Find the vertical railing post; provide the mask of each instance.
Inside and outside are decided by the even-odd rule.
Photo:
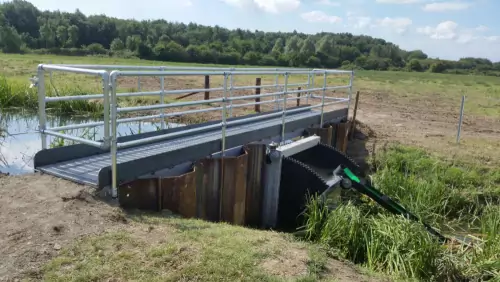
[[[43,64],[38,66],[37,74],[38,96],[39,121],[39,129],[41,133],[41,137],[42,149],[47,149],[47,135],[43,132],[46,128],[46,104],[45,97],[46,99],[45,84],[45,74],[43,68]]]
[[[274,106],[274,110],[279,110],[279,99],[280,95],[278,94],[274,96],[275,98]],[[279,79],[279,75],[278,72],[275,76],[275,78],[276,92],[280,92]],[[276,72],[278,71],[278,68],[275,68]]]
[[[311,77],[311,82],[310,86],[311,88],[309,89],[314,89],[315,87],[315,77],[316,75],[314,71],[313,70]],[[309,104],[309,98],[312,97],[314,91],[309,91],[308,93],[308,97],[306,99],[306,104]]]
[[[162,106],[165,102],[164,96],[165,86],[165,76],[161,76],[160,80],[161,88],[160,99],[160,103]],[[162,108],[160,113],[161,117],[161,128],[162,130],[165,129],[165,123],[164,114],[165,110],[166,109]],[[164,71],[164,67],[161,67],[160,71],[162,72]]]
[[[111,82],[110,86],[111,96],[111,106],[110,104],[111,112],[111,153],[110,151],[111,157],[111,179],[112,177],[111,184],[111,194],[114,199],[118,197],[118,190],[117,192],[118,187],[117,178],[117,147],[117,100],[116,93],[117,85],[116,80],[116,76],[113,71],[111,74]]]
[[[210,77],[209,75],[205,75],[205,79],[204,86],[205,89],[210,89]],[[207,100],[211,99],[210,98],[210,93],[209,91],[205,91],[204,95],[204,99]]]
[[[230,70],[231,73],[228,75],[230,75],[230,79],[229,94],[230,98],[234,97],[233,96],[234,80],[233,72],[232,74],[232,72],[236,69],[232,68]],[[229,102],[229,117],[232,117],[233,104],[231,99]]]
[[[308,104],[309,96],[312,93],[310,92],[311,86],[311,80],[312,76],[311,71],[309,74],[308,72],[308,77],[307,86],[308,92],[306,94],[306,104]]]
[[[324,127],[323,126],[324,118],[324,109],[325,99],[327,83],[327,71],[324,72],[324,77],[322,95],[321,115],[320,122],[320,128]]]
[[[461,104],[459,120],[457,133],[456,142],[458,145],[460,142],[461,131],[463,120],[464,107],[465,101],[465,95],[462,96]]]
[[[223,87],[222,116],[221,130],[222,136],[221,140],[222,144],[221,154],[223,158],[226,145],[226,131],[227,123],[226,125],[227,113],[227,85],[228,75],[225,71],[223,81]]]
[[[297,95],[297,104],[296,104],[298,108],[300,105],[301,92],[298,92]],[[300,91],[303,89],[300,87],[298,87],[298,90]]]
[[[355,70],[352,70],[350,75],[349,90],[348,104],[347,109],[347,117],[349,116],[350,104],[351,104],[353,89],[354,71]]]
[[[260,95],[261,93],[261,87],[260,89],[261,83],[261,79],[259,76],[257,79],[256,77],[256,82],[255,84],[257,88],[255,90],[255,95]],[[255,99],[255,103],[254,108],[255,112],[259,113],[261,111],[260,107],[260,103],[261,101],[260,97],[256,97]]]
[[[288,82],[289,76],[288,72],[285,72],[283,100],[282,119],[282,128],[281,141],[281,145],[284,145],[285,139],[285,130],[286,118],[287,100]]]
[[[224,71],[223,86],[222,111],[221,134],[221,153],[220,174],[220,178],[219,183],[220,187],[219,196],[219,218],[223,219],[222,218],[223,209],[224,187],[225,169],[224,171],[225,164],[224,164],[226,145],[226,138],[227,120],[226,115],[227,117],[227,87],[228,73]]]
[[[110,89],[110,76],[108,72],[107,71],[102,74],[103,94],[103,110],[104,132],[104,136],[103,140],[105,148],[109,148],[110,144]]]

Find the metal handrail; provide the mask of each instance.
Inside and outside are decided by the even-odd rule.
[[[112,181],[111,189],[113,198],[117,196],[117,153],[118,149],[154,142],[210,129],[221,128],[222,154],[224,156],[226,133],[226,127],[273,117],[282,117],[282,141],[284,141],[285,132],[286,116],[291,113],[313,109],[321,108],[321,119],[319,123],[323,124],[324,108],[330,105],[347,102],[349,106],[352,96],[354,71],[284,68],[213,68],[162,66],[117,66],[95,65],[38,65],[38,93],[40,124],[40,131],[42,135],[42,149],[47,148],[46,136],[50,135],[105,149],[109,149],[111,153]],[[222,119],[221,123],[125,142],[117,142],[117,125],[121,123],[154,119],[160,119],[164,129],[165,118],[188,114],[201,113],[210,111],[222,111]],[[45,103],[60,101],[85,100],[87,99],[103,99],[104,120],[100,122],[94,122],[46,128]],[[45,97],[45,88],[44,71],[58,71],[101,76],[103,81],[103,94],[98,94],[50,97]],[[168,76],[193,76],[196,75],[223,75],[223,86],[214,88],[165,90],[164,78]],[[156,76],[161,78],[161,91],[117,93],[118,76]],[[231,117],[233,108],[264,104],[274,103],[281,111],[265,115],[242,118],[237,120],[227,121],[227,113]],[[165,95],[190,93],[191,92],[213,92],[222,91],[224,95],[220,98],[198,101],[190,101],[166,104],[164,100]],[[92,141],[58,132],[65,130],[99,126],[104,125],[104,137],[102,141]],[[275,85],[235,86],[233,78],[237,75],[275,75]],[[160,95],[160,104],[143,106],[127,107],[119,107],[117,101],[121,97],[148,96]],[[335,86],[327,86],[327,74],[350,74],[349,85]],[[287,109],[287,101],[306,99],[307,104],[310,99],[322,99],[319,104],[291,110]],[[222,103],[217,107],[191,110],[168,113],[164,113],[164,109],[178,107],[207,104],[210,103]],[[233,90],[259,89],[260,88],[275,88],[274,92],[233,97]],[[142,111],[159,110],[159,114],[136,117],[118,118],[119,113]],[[349,96],[345,98],[326,97],[326,90],[349,89]],[[307,83],[289,83],[289,76],[296,74],[308,74]],[[257,98],[274,97],[274,100],[258,101],[242,104],[233,105],[233,101]],[[323,87],[314,87],[314,78],[319,74],[323,74]],[[288,89],[295,86],[307,86],[307,89],[293,90]],[[288,95],[306,93],[306,95],[294,97]],[[284,83],[279,83],[279,76],[284,76]],[[322,95],[312,95],[320,90]]]

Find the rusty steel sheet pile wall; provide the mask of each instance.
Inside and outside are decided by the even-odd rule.
[[[198,218],[209,221],[222,221],[238,225],[244,225],[259,226],[261,219],[263,167],[265,159],[266,148],[265,144],[248,144],[237,152],[223,158],[219,157],[213,157],[202,159],[196,162],[183,174],[169,177],[153,176],[135,180],[119,187],[119,200],[122,207],[132,209],[152,210],[157,211],[167,209],[184,217],[193,218]]]
[[[316,127],[306,129],[308,135],[318,135],[321,139],[321,143],[326,144],[332,146],[345,153],[347,149],[349,130],[351,126],[351,121],[338,123],[330,124],[325,124],[322,128]]]
[[[216,222],[220,221],[240,225],[255,227],[262,227],[264,212],[264,190],[266,178],[265,171],[267,145],[260,143],[251,143],[244,146],[226,151],[224,158],[216,154],[176,169],[166,177],[159,174],[135,180],[119,187],[119,202],[123,207],[158,211],[167,209],[184,217],[201,219]],[[327,124],[321,128],[307,128],[302,136],[319,135],[321,140],[319,145],[294,155],[287,159],[282,165],[282,175],[280,184],[278,211],[278,226],[289,227],[297,222],[295,213],[303,208],[307,194],[311,192],[321,192],[327,188],[325,182],[308,166],[328,169],[333,168],[345,160],[337,159],[338,154],[330,153],[335,149],[345,154],[347,146],[350,121],[333,124]]]

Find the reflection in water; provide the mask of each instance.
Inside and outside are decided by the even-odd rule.
[[[0,111],[0,127],[6,131],[0,141],[0,172],[14,174],[19,174],[33,172],[33,158],[36,152],[41,151],[41,141],[40,134],[36,132],[38,125],[38,117],[33,114]],[[146,122],[129,123],[119,124],[117,131],[119,136],[129,135],[151,131],[157,131],[160,127],[160,123]],[[92,140],[98,140],[102,139],[104,131],[103,126],[92,128],[85,128],[65,131],[64,133]],[[47,118],[47,126],[50,127],[62,126],[70,124],[93,122],[98,121],[86,118],[48,117]],[[48,136],[48,144],[60,144],[60,139]],[[169,123],[169,127],[180,126],[177,124]],[[72,141],[66,140],[66,144]]]

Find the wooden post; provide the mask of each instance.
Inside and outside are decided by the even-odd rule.
[[[300,105],[300,101],[301,93],[299,93],[301,92],[297,93],[297,98],[299,98],[295,101],[298,102],[296,104],[298,108]],[[298,87],[299,92],[301,89],[301,87]]]
[[[356,126],[356,117],[358,106],[360,92],[358,90],[356,93],[355,102],[355,106],[354,108],[352,122],[349,137],[350,141],[351,140],[353,139],[354,133]]]
[[[209,75],[205,75],[205,89],[209,89],[210,87],[210,77]],[[204,98],[205,100],[209,100],[210,98],[210,93],[209,91],[205,91]]]
[[[260,103],[261,100],[260,97],[256,97],[255,99],[256,105],[255,103],[255,112],[260,112],[260,104],[256,104],[258,103]],[[256,78],[256,86],[257,86],[261,86],[261,78]],[[255,93],[256,95],[260,95],[261,93],[261,88],[259,87],[257,89],[256,87]]]

